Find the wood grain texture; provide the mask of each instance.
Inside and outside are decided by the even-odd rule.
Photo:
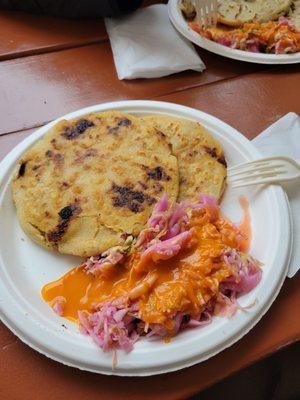
[[[22,57],[34,54],[39,54],[61,49],[71,48],[98,42],[109,41],[108,36],[105,28],[103,19],[81,20],[74,20],[37,15],[23,12],[0,10],[0,61],[3,60]],[[150,0],[143,0],[143,7],[149,6],[155,3],[165,3],[168,1]]]
[[[71,20],[42,16],[38,16],[20,12],[6,11],[0,11],[0,60],[22,57],[28,55],[41,53],[103,41],[108,39],[103,20],[94,20],[90,21],[84,20]]]
[[[118,80],[115,69],[109,42],[45,54],[11,60],[0,63],[0,111],[1,117],[0,134],[27,129],[37,126],[54,119],[68,112],[94,104],[110,101],[128,99],[145,99],[154,98],[161,95],[180,91],[191,88],[205,85],[256,71],[262,67],[231,60],[227,60],[204,51],[200,51],[201,56],[207,67],[203,73],[188,71],[166,77],[162,79],[141,79],[130,81]]]
[[[276,121],[285,114],[289,112],[295,112],[300,114],[300,73],[299,66],[291,66],[277,71],[271,70],[247,75],[201,87],[194,88],[174,94],[160,96],[158,100],[168,101],[177,103],[192,107],[211,114],[223,120],[241,132],[250,139],[254,138],[260,132]]]

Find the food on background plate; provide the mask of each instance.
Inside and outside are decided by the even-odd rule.
[[[288,17],[298,30],[299,32],[300,30],[300,0],[295,0],[297,1],[293,1],[293,3],[288,15]]]
[[[239,0],[233,1],[229,0],[220,0],[218,3],[218,23],[216,27],[209,27],[205,29],[199,26],[196,20],[196,13],[191,1],[182,1],[181,5],[181,9],[191,28],[202,36],[213,41],[231,48],[247,51],[261,53],[271,53],[278,54],[295,53],[300,51],[300,1],[276,0],[257,0],[251,1]]]
[[[262,274],[260,263],[247,253],[251,236],[250,229],[250,219],[245,198],[242,203],[245,209],[243,224],[235,225],[221,215],[219,207],[215,199],[208,195],[200,195],[197,202],[185,200],[180,203],[172,203],[164,195],[156,205],[146,225],[137,238],[128,237],[125,244],[115,247],[96,257],[92,257],[57,280],[46,285],[42,290],[43,297],[57,314],[80,323],[81,332],[88,335],[104,350],[122,349],[131,352],[135,342],[143,337],[158,336],[169,340],[181,330],[188,328],[204,326],[210,323],[213,315],[231,316],[240,308],[237,298],[253,289],[259,282]]]
[[[224,154],[218,142],[197,122],[181,121],[181,128],[176,134],[176,143],[180,143],[181,158],[174,141],[169,138],[168,131],[169,127],[159,129],[148,121],[117,111],[108,111],[84,116],[72,121],[61,120],[49,132],[24,154],[19,162],[13,183],[13,195],[20,223],[24,231],[38,243],[63,253],[86,257],[96,255],[119,243],[121,238],[127,235],[138,235],[148,219],[156,202],[164,192],[173,203],[178,197],[179,190],[186,199],[193,199],[195,191],[213,195],[220,199],[225,186],[226,172]],[[201,139],[196,142],[185,139],[194,131]],[[192,183],[193,176],[189,173],[197,176],[197,183]],[[174,124],[178,124],[180,120],[174,119]],[[188,190],[186,185],[191,185],[192,190]]]
[[[198,24],[194,23],[195,22],[190,23],[191,28],[202,35],[204,37],[213,41],[231,48],[258,53],[271,53],[278,54],[295,53],[300,51],[300,33],[286,18],[282,17],[276,22],[272,21],[265,23],[246,23],[240,28],[226,30],[220,27],[212,28],[208,28],[204,30],[200,29]]]
[[[222,23],[229,26],[238,27],[242,26],[244,23],[255,22],[266,22],[276,20],[282,15],[284,15],[289,12],[292,4],[292,0],[254,0],[250,1],[246,0],[218,0],[218,22]]]

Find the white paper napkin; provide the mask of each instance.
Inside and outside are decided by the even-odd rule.
[[[196,52],[192,44],[179,34],[172,25],[168,17],[167,5],[161,4],[157,4],[146,8],[142,8],[131,14],[118,18],[106,18],[105,21],[107,31],[110,39],[115,64],[119,79],[155,78],[164,76],[189,69],[197,71],[203,71],[206,67]]]
[[[260,134],[252,141],[264,156],[274,156],[279,155],[292,157],[293,158],[300,162],[300,119],[298,115],[294,113],[288,113]],[[284,187],[288,196],[291,208],[293,227],[293,246],[289,269],[287,275],[288,277],[292,278],[300,268],[300,182],[295,183],[285,184]]]

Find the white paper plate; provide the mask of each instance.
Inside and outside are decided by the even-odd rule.
[[[277,54],[270,54],[254,53],[230,48],[202,37],[196,32],[189,27],[181,12],[179,6],[182,0],[169,0],[168,7],[169,17],[176,29],[189,40],[195,44],[207,50],[222,56],[238,60],[263,64],[294,64],[300,62],[300,53],[275,55]]]
[[[23,341],[33,348],[47,356],[62,363],[82,369],[105,374],[140,376],[163,373],[180,369],[201,362],[231,345],[243,336],[255,325],[270,306],[278,293],[285,277],[290,253],[291,238],[288,205],[285,194],[281,188],[274,186],[262,189],[243,190],[243,194],[249,199],[253,231],[251,253],[264,263],[263,279],[253,291],[241,299],[242,305],[247,305],[257,299],[256,304],[247,312],[239,312],[229,320],[225,318],[215,318],[209,326],[182,332],[168,344],[160,340],[145,339],[138,342],[134,350],[129,355],[119,351],[117,368],[113,371],[111,353],[104,353],[96,347],[90,338],[80,334],[77,325],[57,316],[43,301],[40,295],[41,287],[46,283],[57,278],[79,262],[78,258],[51,253],[32,242],[20,229],[12,200],[10,186],[11,174],[19,157],[57,121],[55,121],[37,130],[20,144],[2,161],[0,171],[0,294],[1,315],[4,323]],[[90,112],[116,109],[138,115],[153,114],[164,114],[197,120],[207,127],[212,134],[222,143],[229,165],[257,158],[259,154],[252,144],[236,130],[212,116],[194,109],[170,103],[146,101],[124,101],[93,106],[69,114],[63,117],[67,119],[77,117]],[[239,220],[242,214],[238,202],[239,191],[232,192],[229,187],[226,192],[222,205],[223,212],[234,220]]]

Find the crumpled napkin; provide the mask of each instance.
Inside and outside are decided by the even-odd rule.
[[[300,118],[297,114],[290,112],[269,127],[254,139],[252,141],[253,143],[264,156],[274,156],[279,155],[284,156],[288,156],[295,159],[300,163]],[[291,279],[300,268],[300,181],[282,185],[287,193],[289,200],[291,209],[293,226],[293,246],[289,268],[287,275]]]
[[[195,50],[192,44],[178,33],[171,23],[168,16],[167,5],[161,4],[157,4],[146,8],[142,8],[131,14],[118,18],[105,18],[105,24],[110,39],[115,65],[119,79],[152,78],[160,77],[186,70],[204,71],[205,66]]]

